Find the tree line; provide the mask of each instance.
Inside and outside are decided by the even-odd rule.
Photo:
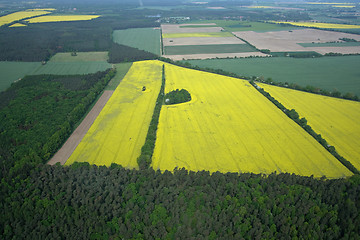
[[[254,81],[250,81],[251,84],[262,94],[281,110],[291,119],[299,125],[314,138],[328,151],[336,158],[346,167],[352,172],[355,174],[360,174],[359,170],[354,167],[353,164],[340,155],[336,150],[334,146],[329,145],[325,139],[320,135],[322,134],[317,134],[312,128],[312,127],[307,124],[307,121],[305,117],[301,118],[299,116],[295,109],[291,109],[291,110],[286,108],[279,102],[267,92],[262,88],[258,87]]]
[[[360,192],[360,177],[356,175],[347,180],[343,179],[330,180],[299,176],[292,174],[271,174],[267,176],[248,173],[210,173],[206,171],[193,172],[182,169],[175,169],[173,173],[168,171],[162,173],[153,169],[141,170],[129,170],[115,164],[109,167],[90,165],[86,163],[76,163],[69,167],[41,165],[33,169],[28,177],[15,188],[7,188],[1,182],[0,235],[2,239],[22,238],[39,239],[214,239],[358,239],[360,232],[359,196]]]
[[[40,75],[36,76],[28,76],[20,81],[13,84],[9,89],[4,92],[0,93],[0,102],[5,103],[0,109],[0,164],[1,168],[0,173],[1,178],[10,179],[19,177],[24,178],[28,175],[32,168],[49,160],[49,159],[64,142],[74,129],[75,124],[81,119],[87,109],[104,87],[115,74],[115,70],[108,70],[106,71],[93,74],[69,76]]]

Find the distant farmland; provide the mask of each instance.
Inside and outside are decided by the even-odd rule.
[[[28,75],[32,73],[41,66],[41,63],[37,62],[9,62],[1,61],[0,64],[0,91],[3,91],[7,89],[13,82],[18,80],[26,75]]]
[[[189,45],[169,46],[165,46],[164,48],[166,56],[167,55],[176,55],[197,54],[201,54],[222,53],[233,53],[252,52],[256,52],[257,50],[249,45],[247,44],[215,44],[213,45]]]
[[[269,58],[226,59],[196,60],[190,60],[186,62],[202,67],[207,67],[217,69],[222,69],[226,71],[249,77],[255,76],[259,77],[270,78],[277,82],[281,82],[296,83],[303,86],[309,85],[325,89],[330,91],[337,90],[343,93],[351,92],[360,96],[360,67],[359,69],[360,56],[345,56],[341,57],[304,58],[300,59],[279,57]]]
[[[106,62],[108,59],[108,52],[78,52],[77,51],[76,56],[73,56],[71,52],[66,52],[62,53],[58,53],[53,56],[49,61],[52,62],[85,62],[98,61],[102,61]]]
[[[143,50],[159,55],[161,54],[160,29],[148,28],[133,28],[135,29],[117,30],[113,31],[113,42],[120,44],[125,45]]]
[[[39,67],[36,71],[32,72],[32,75],[48,74],[61,75],[70,75],[85,74],[94,73],[99,71],[103,71],[107,69],[112,67],[112,65],[108,63],[103,61],[93,62],[53,62],[49,61],[46,65]]]

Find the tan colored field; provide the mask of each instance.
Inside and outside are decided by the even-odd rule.
[[[185,28],[180,28],[180,26],[193,25],[195,24],[161,24],[162,33],[164,34],[173,33],[193,33],[212,32],[222,32],[220,31],[224,29],[215,25],[213,26],[215,27],[207,27]],[[209,26],[211,24],[206,24],[206,26]],[[200,25],[198,24],[196,24],[196,25]]]
[[[224,58],[231,57],[229,58],[240,57],[248,57],[253,56],[264,57],[269,56],[269,55],[261,53],[262,52],[244,52],[242,53],[228,53],[200,54],[177,55],[163,55],[164,57],[169,58],[175,61],[183,60],[183,59],[187,60],[194,59],[205,59],[220,58]]]
[[[222,38],[216,37],[198,37],[178,38],[164,38],[163,41],[163,45],[166,46],[170,46],[191,45],[202,45],[223,44],[246,44],[243,41],[233,36],[234,37],[220,37]]]
[[[360,126],[359,122],[360,116],[360,102],[351,101],[323,96],[274,86],[263,84],[258,85],[262,87],[287,108],[290,109],[296,109],[300,116],[306,118],[309,124],[317,133],[322,135],[327,141],[331,145],[335,146],[337,152],[349,161],[358,169],[360,169]]]
[[[295,173],[300,175],[320,177],[324,175],[330,178],[345,177],[353,174],[348,170],[307,133],[277,108],[246,81],[204,72],[188,69],[166,64],[165,68],[166,78],[165,92],[185,88],[192,94],[192,102],[175,105],[163,105],[160,116],[155,148],[151,166],[156,170],[172,170],[176,167],[196,171],[206,170],[212,172],[248,172],[261,173],[282,172]]]
[[[327,48],[321,47],[316,47],[306,48],[297,44],[298,43],[322,43],[335,41],[339,41],[340,38],[349,38],[354,39],[360,41],[360,35],[343,33],[337,32],[320,30],[312,29],[299,29],[301,30],[283,31],[279,31],[259,33],[251,31],[234,32],[235,35],[247,41],[259,49],[268,49],[273,52],[310,51],[314,51],[318,52],[322,54],[329,52],[357,53],[358,53],[360,48],[356,47],[331,47]]]

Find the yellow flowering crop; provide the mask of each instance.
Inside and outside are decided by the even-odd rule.
[[[94,19],[100,17],[100,15],[50,15],[48,16],[44,16],[33,18],[26,20],[27,22],[32,23],[55,22],[72,21],[76,21],[89,20]]]
[[[259,84],[263,88],[286,107],[295,109],[301,117],[305,117],[308,121],[308,123],[317,133],[322,135],[324,139],[326,139],[329,144],[334,146],[339,154],[346,158],[349,161],[358,169],[360,169],[360,126],[359,122],[360,116],[360,102],[346,100],[318,95],[264,84]]]
[[[125,78],[121,82],[85,136],[66,163],[68,165],[76,162],[88,162],[92,164],[109,166],[114,162],[128,168],[138,168],[137,159],[141,152],[141,148],[144,144],[147,133],[161,85],[162,67],[162,63],[155,61],[134,62]],[[146,86],[146,91],[142,91],[143,86]]]
[[[166,33],[162,34],[163,38],[178,38],[195,37],[233,37],[233,35],[229,32],[204,32],[202,33]]]
[[[339,24],[325,23],[307,22],[293,22],[275,21],[268,21],[271,22],[281,24],[281,23],[286,24],[288,24],[301,27],[314,27],[318,28],[335,29],[355,29],[360,28],[360,25]]]
[[[41,15],[43,15],[51,13],[52,12],[42,10],[38,11],[32,10],[30,11],[23,11],[17,12],[3,16],[0,17],[0,26],[7,24],[9,24],[15,21],[21,20],[23,19]]]
[[[10,27],[26,27],[27,25],[20,23],[16,23],[9,26]]]
[[[206,170],[213,172],[251,172],[258,173],[287,172],[308,176],[313,175],[317,177],[325,175],[331,178],[336,178],[352,175],[352,173],[347,169],[299,126],[291,120],[255,89],[247,81],[179,67],[165,64],[166,82],[165,92],[183,88],[189,91],[192,97],[191,102],[175,105],[162,105],[152,166],[156,170],[172,170],[177,167],[195,171]]]

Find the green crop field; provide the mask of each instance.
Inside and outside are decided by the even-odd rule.
[[[105,61],[105,63],[108,59],[108,52],[78,52],[77,51],[76,56],[72,56],[72,53],[68,52],[69,53],[58,53],[51,58],[50,61],[51,62],[81,62],[100,61]]]
[[[281,82],[296,83],[302,86],[310,85],[332,91],[335,89],[343,93],[350,92],[360,96],[360,67],[359,69],[360,56],[342,56],[340,57],[303,58],[276,57],[272,58],[254,58],[232,59],[191,60],[187,61],[193,65],[218,69],[249,77],[255,76],[259,77],[270,78],[277,82]]]
[[[347,47],[356,46],[360,46],[360,42],[341,42],[337,43],[335,42],[333,43],[298,43],[298,45],[300,45],[304,47]]]
[[[231,53],[252,52],[256,52],[257,50],[249,45],[247,44],[220,44],[218,45],[201,45],[169,46],[165,46],[164,48],[166,56],[167,55],[173,55],[194,54],[198,54],[225,53]]]
[[[160,34],[160,29],[148,28],[135,28],[137,29],[115,30],[113,33],[113,42],[120,44],[125,45],[143,50],[159,55],[161,54],[160,45],[161,45]]]
[[[105,88],[105,90],[115,90],[117,86],[118,86],[121,81],[125,76],[132,65],[132,62],[126,62],[128,63],[123,63],[115,64],[116,70],[117,72],[115,76],[108,84]]]
[[[6,62],[1,61],[0,64],[0,91],[3,91],[7,89],[13,82],[18,80],[18,79],[22,78],[26,75],[30,74],[42,65],[38,62]]]
[[[194,24],[207,23],[216,23],[217,26],[222,27],[228,31],[232,32],[243,31],[268,32],[269,31],[282,31],[287,30],[300,29],[299,27],[289,26],[282,26],[278,24],[274,24],[259,22],[238,21],[232,20],[207,20],[205,21],[200,21],[190,22]]]
[[[99,71],[103,71],[107,69],[112,67],[112,65],[106,62],[102,61],[94,62],[96,61],[92,62],[49,62],[46,64],[40,67],[33,72],[32,71],[32,75],[48,74],[63,75],[68,75],[85,74],[94,73]]]

